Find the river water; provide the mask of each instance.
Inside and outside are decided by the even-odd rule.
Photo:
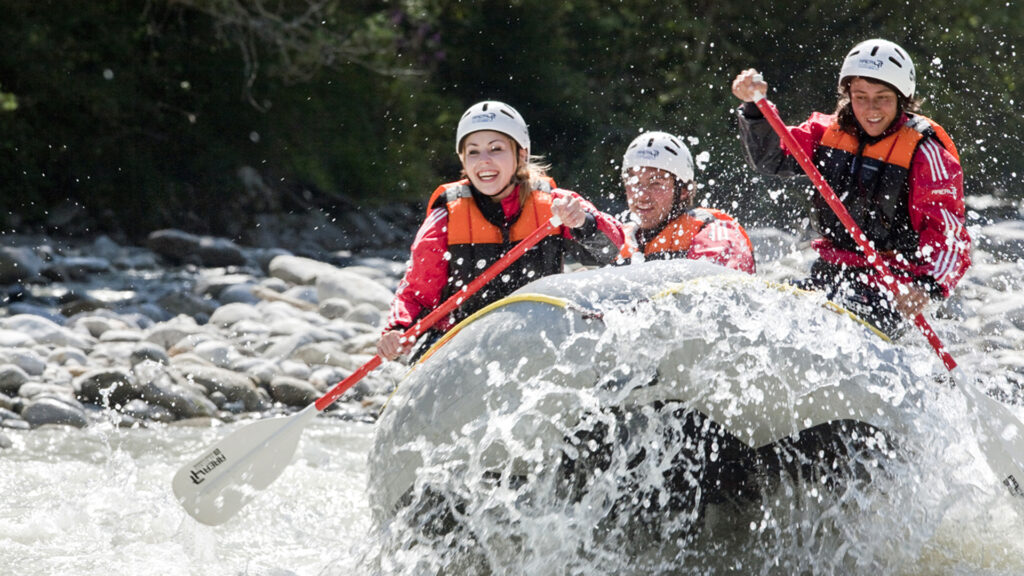
[[[14,446],[2,452],[0,463],[0,574],[35,576],[40,575],[236,574],[273,576],[302,575],[417,573],[415,559],[381,558],[380,537],[371,520],[367,500],[367,456],[373,442],[373,424],[321,417],[306,429],[293,462],[280,478],[231,520],[218,527],[203,527],[185,514],[170,492],[170,477],[185,462],[241,424],[210,428],[171,426],[137,430],[97,425],[82,430],[54,427],[25,432],[6,431]],[[883,510],[879,517],[862,519],[861,536],[870,539],[874,523],[884,535],[896,519],[915,514],[906,539],[911,550],[901,549],[901,542],[875,543],[884,566],[888,554],[893,562],[883,571],[894,574],[997,575],[1024,574],[1024,514],[992,482],[993,478],[971,447],[970,435],[949,434],[948,445],[938,447],[950,466],[945,486],[930,486],[938,494],[956,491],[957,497],[932,514],[900,509]],[[718,570],[713,573],[788,573],[750,564],[740,570]],[[778,554],[817,554],[814,544],[804,542]],[[541,542],[559,531],[549,524],[537,526]],[[830,512],[824,510],[811,524],[822,521]],[[907,477],[900,483],[911,485],[919,480]],[[562,574],[557,566],[549,566],[550,574]],[[414,547],[398,545],[407,555]],[[513,567],[501,573],[524,573]],[[601,573],[616,573],[614,564]]]
[[[112,423],[84,428],[46,427],[29,431],[3,429],[13,445],[0,450],[0,576],[98,575],[229,575],[284,576],[430,574],[436,552],[417,544],[417,525],[376,527],[370,516],[368,456],[374,443],[375,424],[322,416],[305,430],[294,460],[280,478],[225,524],[215,527],[201,526],[185,513],[170,490],[176,470],[245,422],[210,428],[155,424],[148,428],[119,428]],[[785,499],[768,503],[775,507],[770,522],[752,522],[739,547],[723,548],[713,541],[693,540],[693,570],[649,573],[692,574],[892,574],[902,576],[1007,576],[1024,574],[1024,504],[1013,501],[1000,486],[977,450],[977,423],[956,392],[938,393],[926,412],[935,424],[920,427],[930,461],[893,479],[891,506],[879,506],[870,491],[853,493],[872,514],[838,520],[851,538],[830,549],[818,540],[837,519],[835,506],[800,511]],[[629,574],[629,555],[612,550],[582,571],[565,568],[579,553],[580,540],[575,533],[579,519],[552,511],[516,521],[517,538],[543,549],[543,554],[498,565],[494,572],[504,575]],[[1000,323],[956,324],[941,335],[959,346],[956,355],[966,373],[986,378],[978,383],[982,389],[1014,390],[1003,361],[1014,363],[1021,353],[1019,345],[993,351],[987,339],[1003,337]],[[1019,258],[1001,282],[1011,288],[991,292],[981,304],[997,306],[988,317],[1011,316],[1023,308]],[[872,560],[865,569],[836,570],[833,555]],[[980,254],[973,274],[1000,279]],[[816,494],[815,487],[802,487],[789,496],[796,502]],[[475,538],[502,538],[500,525],[491,533],[477,532]],[[1024,408],[1013,406],[1014,415],[1024,420]],[[961,341],[949,336],[970,330]]]
[[[14,444],[0,460],[0,575],[135,575],[190,574],[221,575],[352,574],[369,543],[370,520],[366,500],[366,457],[372,437],[372,425],[322,418],[306,429],[293,463],[274,484],[231,521],[217,527],[202,526],[185,514],[172,495],[169,481],[178,468],[227,432],[224,427],[199,429],[186,427],[131,429],[95,426],[82,430],[56,427],[25,432],[6,431]]]

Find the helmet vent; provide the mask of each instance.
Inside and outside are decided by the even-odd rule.
[[[877,55],[878,49],[879,51],[879,46],[876,46],[871,50],[870,55],[873,56]]]
[[[503,109],[499,111],[510,118],[515,118],[513,114],[508,111],[508,110]]]
[[[665,146],[664,149],[668,152],[676,156],[678,156],[678,153],[674,150],[671,148],[667,146]]]
[[[648,140],[647,147],[652,147],[654,143],[654,138],[652,138]]]
[[[486,112],[488,109],[489,105],[490,104],[486,103],[482,106],[482,110]]]
[[[902,63],[901,63],[896,59],[895,58],[890,56],[889,59],[889,60],[897,66],[901,68],[903,67]]]

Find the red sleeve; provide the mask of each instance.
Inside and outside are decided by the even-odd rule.
[[[733,221],[716,219],[703,227],[693,239],[687,253],[687,258],[708,260],[726,267],[752,274],[756,272],[756,267],[752,248],[747,238],[737,223]]]
[[[447,209],[442,207],[433,209],[422,224],[411,247],[411,258],[405,274],[399,285],[392,303],[384,331],[409,328],[426,311],[434,309],[439,304],[448,276],[447,227],[448,219]]]
[[[570,195],[579,200],[585,212],[593,217],[597,226],[597,230],[603,234],[614,244],[617,249],[621,249],[625,242],[625,235],[622,227],[622,223],[612,216],[605,213],[597,209],[593,204],[576,192],[569,190],[561,189],[557,189],[552,191],[556,197]],[[572,229],[563,226],[562,235],[567,238],[573,238]]]
[[[823,114],[819,112],[813,112],[809,119],[797,126],[790,127],[790,131],[793,136],[810,157],[813,157],[814,152],[826,131],[835,118],[831,115]],[[784,148],[784,145],[780,142],[780,146]],[[789,155],[788,150],[785,154]]]
[[[916,258],[920,262],[910,267],[910,273],[917,277],[923,276],[933,279],[945,296],[949,295],[971,264],[970,252],[971,242],[966,226],[962,168],[957,160],[936,139],[928,138],[918,148],[912,160],[909,179],[911,224],[920,237]]]
[[[828,128],[832,123],[834,119],[834,115],[825,114],[818,112],[813,112],[807,120],[796,126],[788,126],[791,133],[808,155],[813,157],[814,151],[820,141]],[[781,139],[776,136],[779,148],[783,150],[786,155],[791,155],[782,142]],[[769,100],[768,105],[777,112],[777,107]]]

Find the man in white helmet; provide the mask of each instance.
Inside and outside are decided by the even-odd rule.
[[[744,229],[732,218],[723,212],[708,208],[694,208],[695,177],[692,156],[682,140],[666,132],[646,132],[637,137],[627,148],[623,160],[622,175],[629,211],[624,215],[626,242],[619,254],[623,262],[652,259],[684,258],[709,260],[721,265],[750,273],[756,272],[752,245]]]
[[[832,298],[890,336],[898,337],[907,329],[906,319],[917,316],[931,300],[947,298],[969,267],[971,241],[966,228],[962,170],[954,143],[937,123],[917,113],[915,68],[909,56],[898,44],[876,38],[857,44],[845,57],[838,80],[839,98],[834,114],[813,113],[807,121],[789,129],[818,166],[823,176],[895,275],[901,289],[895,295],[886,289],[873,266],[820,195],[813,195],[812,221],[821,236],[812,245],[819,257],[812,265],[805,287],[825,290]],[[781,176],[804,175],[797,162],[781,145],[778,137],[753,102],[756,93],[766,94],[768,87],[756,70],[748,69],[736,76],[731,90],[744,103],[738,111],[740,129],[748,163],[760,173]]]
[[[611,263],[623,241],[621,226],[612,216],[603,213],[575,192],[559,189],[546,173],[547,167],[530,154],[531,144],[526,122],[514,108],[501,102],[483,101],[472,106],[463,114],[457,127],[455,150],[462,164],[462,179],[439,186],[428,201],[427,215],[412,245],[410,263],[392,302],[389,315],[377,348],[382,358],[392,359],[409,350],[413,343],[402,341],[401,334],[418,320],[467,285],[517,243],[556,215],[564,224],[508,266],[504,272],[462,303],[449,317],[424,336],[424,343],[432,340],[475,311],[538,278],[563,271],[564,258],[568,252],[581,259],[590,258],[595,262]]]

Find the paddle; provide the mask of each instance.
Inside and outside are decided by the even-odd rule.
[[[218,525],[228,520],[258,492],[271,484],[290,463],[303,429],[322,411],[367,374],[381,364],[382,358],[376,355],[357,370],[303,410],[291,416],[259,420],[233,432],[178,471],[172,481],[173,492],[186,511],[198,521],[208,525]],[[516,245],[475,279],[402,334],[407,342],[415,339],[452,311],[531,248],[562,224],[558,217],[553,217]]]
[[[1013,494],[1024,497],[1024,492],[1017,479],[1024,479],[1024,438],[1021,434],[1024,426],[1009,410],[1006,406],[976,388],[964,374],[923,315],[919,313],[914,319],[915,325],[919,328],[951,374],[956,387],[963,392],[970,408],[978,417],[979,429],[979,443],[991,467]],[[787,149],[800,165],[865,255],[879,273],[886,288],[894,293],[898,290],[893,274],[848,212],[833,190],[824,179],[806,151],[802,148],[762,93],[758,92],[754,96],[754,102],[780,138]]]

